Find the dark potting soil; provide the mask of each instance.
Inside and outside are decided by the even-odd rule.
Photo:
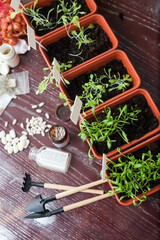
[[[30,22],[32,22],[32,24],[38,36],[42,36],[64,25],[62,24],[64,23],[56,24],[56,23],[59,18],[63,15],[63,13],[59,13],[57,18],[57,6],[59,5],[59,1],[57,0],[53,0],[50,6],[47,7],[47,6],[44,7],[39,10],[39,14],[42,14],[46,19],[48,13],[51,9],[55,9],[50,13],[49,21],[55,24],[53,29],[49,29],[47,28],[43,30],[41,25],[36,25],[36,22],[31,20],[34,18],[30,17],[29,18]],[[85,14],[77,14],[77,15],[79,18],[89,13],[90,11],[87,5],[85,0],[77,0],[77,6],[81,5],[79,12],[85,12]],[[72,6],[72,4],[73,4],[71,0],[65,0],[66,5],[68,2],[68,6]]]
[[[77,94],[77,96],[81,96],[84,89],[82,86],[83,85],[86,83],[88,83],[90,78],[90,74],[96,74],[98,78],[99,77],[103,75],[105,75],[104,68],[105,68],[107,73],[108,73],[108,69],[112,68],[111,75],[111,76],[116,75],[118,78],[118,73],[119,73],[121,78],[123,78],[123,74],[124,75],[128,74],[127,70],[124,66],[121,60],[114,60],[104,66],[93,72],[86,72],[85,74],[81,75],[76,78],[73,79],[67,87],[66,90],[72,101],[74,101],[75,98]],[[122,91],[116,89],[109,92],[106,88],[106,92],[102,94],[102,98],[101,98],[103,101],[104,102],[116,96],[122,92]],[[130,86],[126,87],[126,89],[125,91],[133,87],[133,81],[132,83],[131,81]],[[109,79],[106,79],[106,78],[102,80],[102,83],[108,83],[108,81]],[[84,106],[86,102],[84,99],[81,99],[83,103]],[[96,97],[95,95],[94,97]],[[86,108],[85,110],[87,110]]]
[[[134,110],[142,110],[138,115],[138,121],[135,121],[134,124],[126,124],[123,129],[123,130],[127,135],[128,138],[130,142],[133,140],[141,138],[142,136],[158,127],[159,122],[158,122],[157,118],[153,115],[152,111],[145,98],[143,95],[137,95],[128,101],[122,104],[115,106],[112,110],[112,116],[114,117],[118,115],[119,115],[119,107],[123,108],[122,107],[127,104],[128,111],[130,111],[132,106]],[[112,146],[109,150],[106,142],[99,143],[94,141],[94,145],[98,153],[101,154],[110,152],[123,145],[127,143],[122,139],[118,133],[116,133],[110,137],[112,141],[114,139],[117,141],[112,143]],[[101,114],[97,116],[98,120],[101,121],[106,118],[106,114],[102,113]],[[94,121],[93,117],[90,121]]]
[[[144,153],[148,153],[148,151],[151,151],[153,161],[157,161],[157,157],[156,157],[160,151],[160,140],[158,140],[154,142],[149,144],[146,146],[132,153],[136,159],[142,159],[142,154]],[[157,181],[152,181],[149,183],[151,188],[152,188],[160,184],[160,180],[155,180]],[[122,157],[121,156],[121,160],[124,161],[129,161],[128,158]],[[128,200],[129,198],[125,197],[127,198],[124,198],[124,200]],[[119,196],[121,196],[124,194],[119,194]],[[140,192],[137,195],[142,193]],[[112,165],[109,166],[112,167]],[[146,190],[148,189],[143,189]],[[117,170],[118,172],[118,169]]]
[[[112,43],[111,43],[109,38],[104,31],[99,25],[95,24],[93,29],[86,29],[85,34],[90,34],[89,37],[95,42],[91,44],[82,44],[81,48],[79,50],[78,48],[77,41],[75,38],[65,37],[56,42],[51,44],[52,45],[47,46],[47,52],[51,62],[52,63],[54,56],[61,65],[63,63],[68,64],[68,62],[72,61],[72,67],[74,67],[108,50],[112,48]],[[74,56],[69,55],[71,54],[74,55]],[[79,56],[75,56],[76,55],[80,55]]]

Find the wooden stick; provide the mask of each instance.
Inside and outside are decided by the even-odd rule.
[[[91,203],[96,202],[103,199],[110,197],[115,194],[111,194],[107,193],[105,194],[91,198],[84,200],[83,200],[79,202],[74,203],[63,207],[64,212],[72,210],[86,205]]]
[[[44,188],[53,189],[62,190],[66,190],[64,191],[68,190],[78,188],[74,186],[61,185],[57,184],[44,183]],[[81,191],[82,192],[96,194],[102,195],[103,193],[104,195],[104,190],[92,189],[86,189]]]
[[[64,207],[63,206],[63,210],[66,212],[67,211],[73,210],[73,209],[81,207],[94,202],[107,198],[113,195],[114,194],[105,193],[107,194],[104,194],[100,196],[98,196],[91,198],[78,202],[68,205]]]
[[[59,199],[73,194],[89,188],[91,188],[98,185],[105,183],[109,180],[108,179],[104,180],[100,179],[100,180],[90,183],[83,185],[80,186],[73,189],[73,188],[70,190],[60,193],[59,193],[55,195],[57,200],[58,199]]]

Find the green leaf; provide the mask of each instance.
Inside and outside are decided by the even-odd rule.
[[[59,95],[60,98],[65,100],[69,100],[68,99],[66,95],[64,93],[60,92]]]

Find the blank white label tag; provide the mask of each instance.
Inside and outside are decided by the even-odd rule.
[[[35,32],[33,28],[28,25],[27,26],[27,30],[28,44],[29,46],[36,50],[37,49],[36,46]]]
[[[75,99],[72,112],[71,111],[71,115],[70,118],[74,124],[77,124],[79,116],[80,116],[81,106],[82,108],[82,101],[78,98],[80,97],[76,96]]]
[[[60,77],[61,79],[60,70],[60,66],[57,60],[54,58],[53,71],[53,75],[55,79],[58,83],[59,85],[60,83]]]
[[[103,153],[102,167],[102,180],[105,180],[106,174],[106,154]]]
[[[10,6],[17,12],[19,8],[20,2],[20,0],[11,0]]]

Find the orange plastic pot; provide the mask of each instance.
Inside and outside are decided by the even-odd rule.
[[[103,53],[84,62],[67,71],[68,72],[73,71],[73,69],[77,69],[80,66],[86,65],[86,63],[90,62],[97,59],[101,56],[105,55],[106,52],[110,52],[116,49],[118,45],[118,41],[108,24],[103,16],[98,14],[94,14],[82,20],[80,20],[80,25],[86,27],[90,25],[91,24],[97,24],[102,27],[102,28],[104,31],[108,36],[109,37],[112,44],[112,48],[109,50]],[[43,39],[40,43],[45,47],[49,46],[51,44],[59,41],[60,39],[68,36],[66,31],[67,30],[63,29],[62,30],[55,33],[51,33],[53,34]],[[40,45],[39,48],[49,68],[52,70],[51,67],[51,62],[47,53]],[[73,30],[78,30],[78,28],[76,26],[72,25],[70,29],[70,33]]]
[[[105,66],[105,65],[114,60],[121,60],[124,66],[127,70],[129,75],[132,77],[133,81],[133,87],[130,89],[112,98],[107,100],[105,103],[106,104],[110,103],[112,101],[116,101],[114,100],[119,99],[120,96],[123,96],[133,91],[139,87],[141,82],[140,78],[139,77],[132,64],[125,53],[123,51],[119,50],[116,50],[109,53],[105,53],[104,55],[99,57],[99,58],[82,66],[79,66],[79,68],[71,71],[69,72],[65,72],[63,75],[66,80],[71,81],[75,78],[85,73],[87,73],[89,74],[96,71],[97,70],[101,67]],[[64,85],[62,81],[61,82],[60,86],[59,86],[62,93],[66,94],[67,98],[70,99],[70,97],[67,92],[67,88]],[[91,110],[88,110],[84,112],[87,114],[91,112]],[[96,109],[102,105],[101,103],[100,105],[96,106]],[[69,104],[70,107],[74,104],[70,103]]]
[[[151,109],[153,114],[157,119],[159,123],[157,127],[153,130],[149,132],[140,138],[138,139],[136,139],[127,144],[125,144],[122,146],[116,146],[121,148],[119,149],[122,151],[123,151],[141,142],[154,135],[160,131],[160,113],[158,109],[155,104],[150,95],[146,90],[142,89],[136,89],[136,90],[119,98],[120,99],[111,102],[107,104],[105,103],[101,104],[101,106],[96,109],[95,114],[96,116],[102,113],[102,112],[105,108],[110,107],[111,109],[117,105],[124,103],[130,99],[137,95],[143,95],[147,101],[147,102]],[[97,159],[102,160],[103,157],[97,151],[94,145],[91,148],[94,155]],[[116,150],[111,151],[106,154],[109,158],[117,155],[118,153],[119,152],[115,149]],[[86,115],[88,116],[84,116],[85,119],[88,120],[94,117],[92,113],[90,113]],[[88,138],[87,141],[90,147],[90,141]],[[81,127],[81,120],[79,124]]]
[[[159,141],[160,141],[160,134],[159,134],[155,136],[154,136],[143,142],[127,150],[122,152],[122,154],[127,155],[130,153],[132,153],[136,152],[141,149],[154,142]],[[120,204],[125,206],[130,205],[133,203],[133,199],[124,200],[118,201],[120,200],[120,196],[117,194],[115,194],[115,196],[117,200]],[[160,190],[160,183],[159,185],[155,186],[149,191],[147,191],[146,196],[148,196]],[[110,158],[112,161],[117,161],[118,157],[122,156],[123,155],[119,154],[117,156]],[[111,187],[113,191],[114,189],[112,183],[109,182],[110,187]],[[109,176],[109,172],[107,171],[106,173],[106,177],[108,177]],[[141,194],[136,197],[139,198],[143,196],[143,194]],[[138,199],[135,199],[136,202],[138,202]]]
[[[90,13],[85,15],[80,18],[81,19],[83,19],[93,14],[97,11],[97,6],[94,0],[85,0],[86,3],[90,11]],[[50,6],[51,4],[54,0],[38,0],[38,2],[36,6],[36,8],[40,8],[40,7],[42,8],[46,6]],[[36,33],[35,36],[37,40],[41,40],[45,37],[46,37],[50,35],[54,32],[54,33],[60,30],[65,29],[65,27],[63,26],[60,27],[42,36],[38,36]],[[26,23],[27,24],[31,26],[31,24],[28,17],[24,14],[22,14],[23,18]],[[29,3],[23,6],[26,8],[33,7],[35,1],[33,1]]]

